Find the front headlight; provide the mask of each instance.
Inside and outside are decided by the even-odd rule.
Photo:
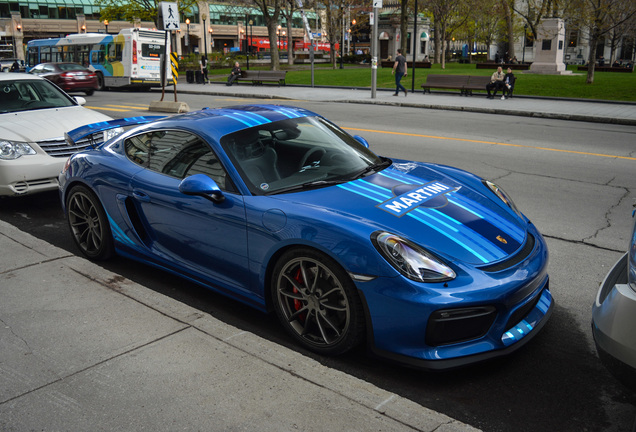
[[[23,142],[19,142],[4,140],[0,140],[0,159],[9,160],[13,160],[18,158],[24,155],[35,155],[36,151],[28,144]]]
[[[508,194],[496,184],[492,182],[487,180],[483,180],[483,183],[500,199],[519,216],[522,217],[521,213],[516,206]]]
[[[396,235],[386,232],[376,232],[372,237],[372,241],[380,253],[388,262],[405,276],[417,282],[441,282],[451,280],[456,277],[456,273],[438,258],[417,245]]]

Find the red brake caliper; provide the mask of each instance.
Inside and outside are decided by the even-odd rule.
[[[300,268],[298,269],[294,278],[294,279],[299,285],[304,283]],[[300,310],[303,306],[301,301],[297,299],[294,299],[294,308],[296,311]],[[299,315],[299,319],[304,322],[306,316],[304,312],[303,314]],[[294,294],[299,292],[294,286],[293,290]]]

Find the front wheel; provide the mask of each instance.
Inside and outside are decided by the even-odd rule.
[[[335,355],[344,353],[360,343],[364,336],[365,324],[361,301],[349,276],[337,263],[322,254],[310,249],[297,249],[286,252],[277,263],[272,276],[272,299],[277,316],[287,331],[305,347],[320,354]]]
[[[108,220],[101,204],[96,195],[90,190],[83,186],[75,186],[68,195],[66,202],[67,219],[74,241],[84,255],[93,260],[105,260],[111,257],[114,253],[114,243]]]

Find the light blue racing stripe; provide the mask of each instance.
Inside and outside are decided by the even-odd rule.
[[[406,184],[419,184],[419,182],[414,182],[408,178],[405,178],[400,175],[396,175],[394,172],[388,173],[386,173],[386,169],[385,171],[381,171],[379,174],[396,181]]]
[[[251,127],[261,125],[265,123],[269,123],[271,121],[263,117],[262,118],[263,120],[258,119],[256,116],[251,114],[252,113],[246,112],[232,111],[231,114],[238,116],[246,120],[239,119],[231,116],[232,115],[226,115],[237,120],[238,120]]]
[[[470,247],[457,239],[451,236],[447,233],[428,223],[411,212],[406,215],[411,217],[428,226],[441,234],[450,240],[458,244],[458,245],[472,253],[473,255],[483,262],[486,263],[491,262],[480,254]]]
[[[449,199],[450,202],[482,219],[486,219],[495,221],[503,228],[507,230],[513,239],[522,244],[525,238],[525,230],[521,229],[517,226],[497,213],[475,201],[465,196],[458,194],[456,195],[452,195],[456,200]],[[393,171],[392,175],[386,174],[387,177],[409,184],[416,184],[406,174]],[[468,205],[474,206],[479,211],[483,212],[487,216],[477,213],[477,212],[466,207]],[[384,171],[379,174],[384,174]],[[463,205],[459,203],[465,203]]]
[[[267,106],[268,109],[271,109],[290,118],[294,118],[303,117],[306,115],[302,114],[301,114],[296,111],[288,109],[284,107],[278,106]]]
[[[135,247],[136,245],[123,231],[114,221],[108,213],[107,216],[114,238],[121,242],[131,246]]]
[[[460,195],[453,197],[458,201],[449,200],[449,201],[463,209],[483,219],[487,218],[497,222],[498,225],[507,230],[513,239],[522,245],[525,238],[525,231],[497,213],[475,201]],[[468,208],[460,203],[460,201],[475,207],[479,211],[483,212],[485,214],[480,214],[475,211]]]
[[[451,217],[435,209],[427,209],[419,208],[415,210],[439,225],[448,229],[457,235],[461,237],[461,244],[464,248],[481,257],[487,256],[490,258],[486,263],[503,258],[506,254],[501,251],[497,246],[477,232]],[[384,192],[383,194],[377,193],[386,199],[390,199],[394,197],[388,188],[383,187],[366,181],[361,179],[351,183],[356,186],[373,193],[373,191],[360,185],[360,183],[372,186]],[[445,218],[454,223],[457,227],[450,225],[439,218],[429,213],[430,211]],[[428,226],[434,228],[431,223],[423,222]],[[442,232],[442,231],[436,228],[437,231]],[[460,239],[456,239],[459,243]]]
[[[413,212],[406,214],[409,216],[429,227],[460,246],[471,253],[481,261],[485,263],[491,262],[492,259],[489,260],[482,254],[494,255],[490,251],[486,250],[483,246],[475,243],[473,238],[462,233],[457,229],[427,213],[421,209],[416,209],[417,212],[430,219],[453,233],[448,233],[443,229],[424,219],[413,214]],[[359,190],[360,189],[373,193],[378,193],[362,186],[356,181],[347,185],[337,185],[339,187],[372,200],[380,203],[384,201]],[[476,246],[472,247],[455,237],[459,235],[474,244]],[[483,254],[474,249],[477,247],[482,250]],[[394,195],[383,195],[390,198]]]
[[[351,192],[365,197],[376,202],[382,202],[384,201],[380,199],[355,190],[345,185],[342,184],[336,185],[341,188]]]
[[[232,119],[242,123],[249,127],[257,126],[260,123],[255,123],[246,121],[240,118],[234,116],[227,113],[225,113],[224,116]]]

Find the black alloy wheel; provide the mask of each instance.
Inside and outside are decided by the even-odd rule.
[[[272,299],[278,317],[287,331],[305,347],[320,354],[335,355],[344,353],[360,343],[364,337],[365,323],[362,305],[355,286],[347,273],[335,262],[322,254],[310,249],[303,249],[288,250],[277,263],[272,276]]]
[[[84,255],[93,260],[105,260],[111,257],[114,253],[114,244],[108,220],[101,204],[99,200],[94,193],[84,186],[75,186],[68,195],[66,203],[67,220],[69,224],[74,241]]]

